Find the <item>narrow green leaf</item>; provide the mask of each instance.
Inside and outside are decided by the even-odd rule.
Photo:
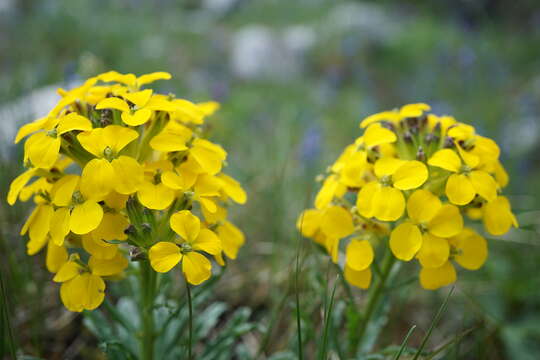
[[[325,316],[323,338],[322,347],[319,358],[321,360],[327,359],[327,354],[328,336],[330,329],[331,319],[334,302],[335,294],[336,289],[339,275],[335,279],[331,296],[329,300],[329,304],[325,308]]]
[[[420,355],[425,347],[426,344],[430,337],[433,330],[438,323],[439,320],[442,315],[445,311],[449,300],[455,288],[455,286],[453,286],[450,290],[445,300],[439,309],[432,322],[428,330],[428,331],[424,337],[421,344],[416,353],[413,359],[413,360],[417,360]]]
[[[394,360],[398,360],[401,356],[407,344],[409,338],[416,328],[416,325],[413,325],[409,330],[401,345],[401,346],[398,352],[394,358]]]

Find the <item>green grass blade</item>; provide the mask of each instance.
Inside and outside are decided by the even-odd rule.
[[[296,256],[295,281],[295,287],[296,309],[297,330],[298,344],[298,358],[301,360],[303,359],[303,343],[302,339],[301,316],[300,304],[299,285],[299,268],[300,266],[299,261],[302,242],[302,238],[301,234],[298,238],[298,244]],[[303,216],[302,216],[300,228],[302,229],[303,223]]]
[[[328,304],[325,308],[325,316],[323,338],[322,347],[319,358],[321,360],[327,359],[328,334],[329,334],[332,313],[334,302],[336,289],[339,275],[335,280],[334,283],[330,299]]]
[[[9,350],[12,358],[16,360],[16,355],[14,339],[11,327],[9,310],[8,307],[9,304],[7,296],[7,290],[4,284],[2,273],[0,270],[0,289],[2,298],[3,306],[3,312],[2,316],[5,317],[5,325],[7,333],[7,341],[9,345]]]
[[[189,328],[188,343],[188,359],[191,360],[193,359],[192,354],[193,331],[193,311],[192,300],[191,287],[189,283],[188,283],[186,278],[186,294],[188,302],[189,317],[188,324]]]
[[[460,334],[456,336],[452,339],[448,341],[435,350],[424,359],[427,360],[431,360],[435,358],[438,355],[453,345],[458,343],[467,335],[473,331],[477,329],[477,327],[473,327],[464,331]]]
[[[428,331],[424,337],[421,344],[416,353],[413,359],[413,360],[417,360],[425,347],[426,344],[430,337],[433,330],[437,324],[440,318],[445,311],[449,300],[455,288],[455,286],[453,286],[450,290],[445,300],[439,309],[432,322],[428,330]]]
[[[401,345],[401,346],[398,352],[394,358],[394,360],[398,360],[401,356],[407,344],[409,338],[412,334],[416,328],[416,325],[413,325],[409,330]]]

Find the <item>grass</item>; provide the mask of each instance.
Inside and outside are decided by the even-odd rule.
[[[248,320],[261,326],[247,330],[228,324],[240,335],[219,340],[221,345],[233,340],[231,347],[244,357],[243,347],[256,350],[243,358],[315,358],[320,334],[326,333],[327,353],[337,354],[336,343],[345,338],[346,326],[355,326],[355,318],[347,318],[347,307],[366,304],[366,293],[337,283],[330,320],[319,316],[325,302],[325,259],[312,244],[301,243],[293,224],[305,205],[305,197],[319,188],[314,179],[359,132],[357,123],[365,115],[413,101],[429,101],[439,113],[452,113],[502,144],[503,160],[512,178],[508,192],[523,218],[540,207],[536,191],[540,182],[536,140],[527,145],[520,134],[527,133],[529,120],[537,122],[540,99],[536,84],[540,35],[526,27],[535,9],[531,4],[497,13],[469,9],[468,5],[404,5],[391,1],[372,3],[383,27],[372,29],[369,17],[346,29],[328,20],[341,4],[273,1],[239,2],[234,11],[222,13],[200,9],[194,1],[174,2],[168,0],[146,4],[131,2],[96,5],[92,2],[44,1],[38,5],[22,0],[13,14],[0,13],[3,52],[0,103],[8,103],[32,90],[76,76],[85,77],[111,68],[139,73],[165,69],[173,73],[175,81],[160,85],[163,92],[173,91],[193,100],[218,99],[224,105],[214,120],[213,137],[229,151],[229,172],[244,183],[249,193],[248,205],[231,210],[235,223],[246,232],[248,240],[237,261],[231,262],[222,278],[196,303],[199,315],[211,304],[224,303],[228,307],[215,323],[221,330],[229,320],[244,318],[237,309],[251,308]],[[477,358],[502,359],[506,358],[535,359],[540,353],[537,309],[540,305],[539,282],[532,276],[540,259],[537,222],[529,221],[527,230],[513,232],[503,241],[490,239],[490,259],[482,271],[459,273],[459,288],[444,318],[431,332],[430,345],[441,355],[453,348],[448,336],[461,344],[456,352],[485,347]],[[57,289],[43,267],[43,256],[28,257],[18,231],[28,212],[29,203],[11,208],[0,202],[0,269],[4,280],[3,315],[4,335],[11,328],[14,340],[2,343],[2,355],[12,353],[11,344],[23,353],[44,358],[57,358],[79,345],[82,358],[95,358],[98,339],[83,328],[81,318],[66,315],[59,303]],[[263,25],[278,38],[293,26],[315,31],[315,43],[299,60],[299,71],[288,77],[273,76],[239,79],[228,64],[236,32],[251,24]],[[397,305],[388,308],[390,319],[373,351],[381,353],[394,344],[401,344],[412,323],[424,329],[440,304],[440,294],[420,291],[415,278],[416,267],[406,264],[391,293]],[[2,143],[0,195],[4,200],[10,182],[21,169],[22,148]],[[423,344],[418,331],[408,335],[404,353]],[[193,350],[219,337],[213,333],[200,337]],[[120,285],[110,300],[115,305],[123,290]],[[180,325],[176,334],[185,341],[187,330]],[[185,293],[171,285],[172,295],[179,297]],[[333,279],[337,269],[330,269],[329,278]],[[179,309],[176,317],[187,316]]]

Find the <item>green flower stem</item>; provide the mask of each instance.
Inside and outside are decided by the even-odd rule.
[[[140,293],[141,297],[140,306],[140,314],[142,326],[140,336],[140,341],[141,359],[146,360],[152,360],[154,357],[155,326],[154,321],[153,311],[155,303],[156,291],[157,274],[151,267],[149,261],[140,261]]]
[[[384,258],[381,270],[381,274],[376,283],[370,290],[366,307],[357,333],[350,345],[349,351],[351,356],[353,356],[357,353],[358,346],[364,338],[365,333],[370,321],[374,314],[379,304],[381,296],[385,287],[386,283],[396,259],[395,258],[390,251],[387,251]]]

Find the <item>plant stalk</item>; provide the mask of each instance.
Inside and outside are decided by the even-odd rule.
[[[153,312],[156,294],[156,284],[157,276],[156,272],[152,270],[149,261],[140,261],[140,291],[141,295],[140,308],[140,314],[142,327],[141,329],[140,340],[141,358],[144,360],[154,360],[155,326]]]
[[[395,258],[390,251],[387,251],[384,258],[381,270],[381,274],[373,288],[370,291],[367,303],[357,334],[351,338],[352,340],[349,345],[349,353],[352,357],[356,354],[359,345],[363,340],[370,321],[376,311],[380,301],[380,299],[393,266],[395,262]]]

